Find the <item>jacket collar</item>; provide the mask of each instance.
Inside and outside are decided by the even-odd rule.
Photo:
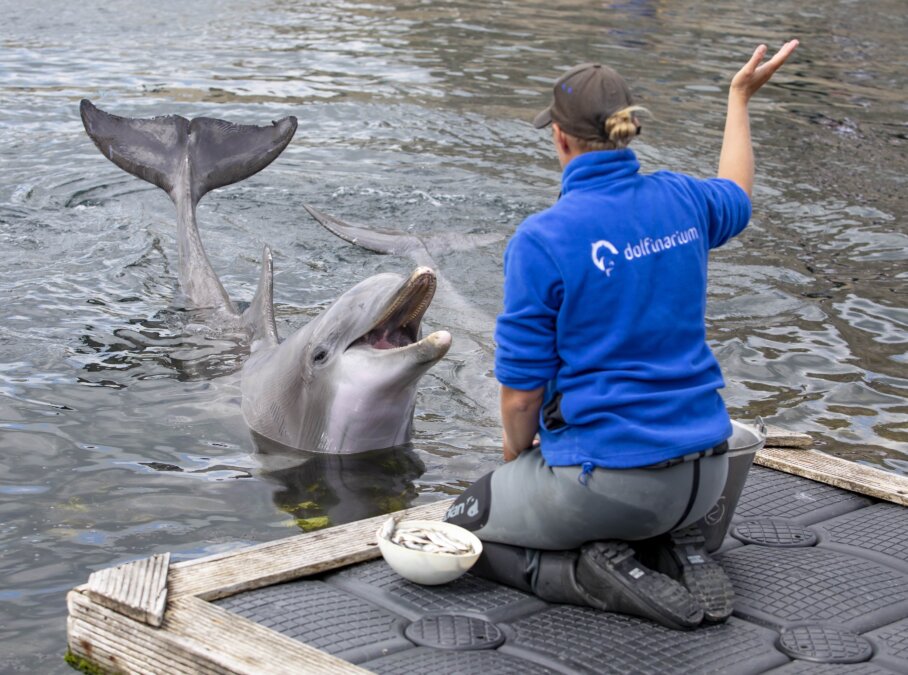
[[[607,150],[586,152],[572,159],[564,169],[562,176],[562,196],[572,190],[595,188],[614,180],[631,176],[639,171],[640,165],[633,150],[626,148],[619,150]]]

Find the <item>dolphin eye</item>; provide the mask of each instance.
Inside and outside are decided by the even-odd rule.
[[[326,348],[320,347],[314,353],[312,357],[313,364],[320,364],[324,362],[328,356],[328,352]]]

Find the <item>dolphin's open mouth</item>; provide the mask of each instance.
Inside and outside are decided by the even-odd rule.
[[[397,294],[381,317],[369,331],[351,344],[350,348],[365,345],[377,350],[387,350],[407,347],[418,342],[420,323],[434,295],[436,287],[436,278],[433,270],[426,267],[418,267]]]

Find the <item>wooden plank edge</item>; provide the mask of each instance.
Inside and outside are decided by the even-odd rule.
[[[908,478],[900,475],[829,455],[816,450],[765,449],[758,452],[754,460],[756,464],[848,490],[860,494],[891,502],[908,507]]]
[[[222,673],[242,675],[315,673],[329,675],[361,674],[368,672],[350,663],[196,598],[186,597],[171,601],[161,628],[151,627],[94,602],[88,595],[74,590],[69,593],[68,644],[71,653],[108,672],[138,673],[209,674]]]
[[[380,556],[374,534],[388,514],[321,530],[171,565],[168,581],[170,598],[194,596],[209,600],[227,596],[243,590],[250,590],[372,559]],[[440,519],[453,500],[447,499],[397,512],[408,518]]]
[[[813,440],[811,436],[805,433],[789,431],[780,427],[774,425],[766,424],[765,429],[766,438],[764,447],[773,448],[808,448],[813,444]]]
[[[130,617],[153,626],[161,626],[167,597],[167,579],[170,557],[170,553],[164,553],[112,567],[100,570],[91,574],[86,585],[88,595],[96,602]]]

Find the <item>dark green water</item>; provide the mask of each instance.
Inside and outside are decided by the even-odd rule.
[[[551,203],[558,193],[559,172],[546,134],[528,125],[559,70],[594,59],[616,66],[654,115],[635,147],[646,171],[664,168],[709,176],[718,162],[726,82],[759,41],[775,46],[796,35],[803,42],[793,61],[751,106],[759,171],[750,230],[712,257],[709,329],[727,377],[726,400],[734,414],[812,433],[827,453],[908,473],[908,226],[905,221],[907,23],[902,0],[762,3],[634,2],[304,2],[256,1],[128,3],[0,2],[0,470],[0,672],[65,672],[65,593],[97,569],[169,549],[183,559],[432,500],[457,491],[498,462],[499,433],[490,384],[492,319],[499,306],[503,243],[524,216]],[[294,466],[263,460],[239,415],[236,373],[246,351],[242,336],[205,331],[199,317],[178,308],[173,208],[164,194],[105,162],[81,129],[77,102],[85,96],[115,114],[210,116],[259,125],[292,113],[301,120],[295,139],[278,161],[250,180],[206,196],[199,217],[208,253],[233,298],[251,299],[263,243],[274,247],[280,328],[284,334],[324,307],[342,290],[378,270],[408,271],[411,261],[356,250],[320,230],[301,208],[304,201],[349,220],[426,235],[477,233],[497,241],[474,251],[439,254],[436,266],[459,295],[441,292],[426,317],[430,327],[452,330],[453,352],[422,381],[413,449],[354,459],[314,458]]]

